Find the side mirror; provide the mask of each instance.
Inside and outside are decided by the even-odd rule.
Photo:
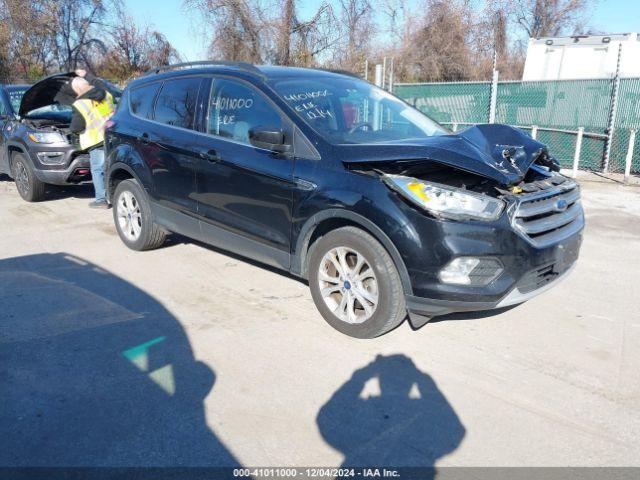
[[[251,129],[249,132],[249,139],[251,143],[257,147],[267,149],[279,153],[285,153],[291,151],[291,145],[286,144],[285,134],[283,130],[270,127],[264,127],[260,126]]]

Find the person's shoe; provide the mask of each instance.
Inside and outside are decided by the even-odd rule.
[[[89,202],[89,207],[95,209],[108,209],[109,205],[106,200],[100,200],[98,201],[94,201],[90,203]]]

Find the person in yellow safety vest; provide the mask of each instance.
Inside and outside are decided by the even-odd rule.
[[[105,125],[115,112],[114,98],[101,81],[81,68],[75,71],[77,76],[71,80],[71,87],[76,97],[72,105],[73,113],[70,130],[79,134],[81,149],[89,152],[92,177],[95,193],[95,200],[88,205],[92,208],[109,208],[105,195],[104,168],[104,151],[103,146]]]

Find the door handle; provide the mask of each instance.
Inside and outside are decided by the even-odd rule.
[[[217,153],[215,149],[211,149],[206,152],[201,152],[199,155],[201,158],[213,163],[217,162],[221,160]]]

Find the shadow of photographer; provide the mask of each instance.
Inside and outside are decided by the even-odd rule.
[[[0,260],[0,389],[3,393],[0,417],[3,433],[0,440],[0,465],[7,467],[121,466],[125,467],[238,466],[237,460],[206,424],[203,402],[215,383],[215,373],[204,364],[195,360],[189,341],[179,322],[156,300],[131,284],[79,258],[62,253],[36,255]]]
[[[403,354],[386,356],[378,355],[373,362],[354,372],[351,378],[335,392],[331,398],[320,410],[317,417],[317,423],[323,437],[328,444],[342,452],[345,458],[342,467],[433,467],[438,459],[454,451],[460,444],[465,434],[465,428],[449,403],[430,376],[417,369],[412,360]]]

